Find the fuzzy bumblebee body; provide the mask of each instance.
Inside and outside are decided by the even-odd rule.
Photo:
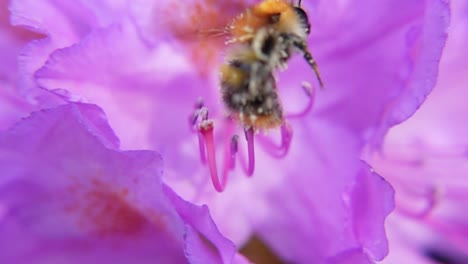
[[[279,127],[284,123],[283,112],[281,102],[278,96],[275,76],[276,70],[286,68],[287,62],[294,52],[300,52],[317,75],[320,85],[322,85],[316,64],[308,50],[306,39],[310,31],[310,26],[307,15],[302,8],[284,0],[265,0],[260,3],[246,10],[238,16],[234,20],[229,26],[231,37],[227,43],[231,44],[227,54],[226,61],[220,69],[220,81],[222,100],[228,111],[230,116],[239,121],[244,127],[256,130],[262,130]]]
[[[276,81],[271,70],[269,70],[268,61],[261,60],[255,53],[251,46],[247,45],[245,47],[239,48],[231,54],[226,63],[222,65],[220,72],[221,82],[221,92],[223,102],[229,112],[231,117],[235,119],[246,127],[252,127],[256,129],[268,129],[280,126],[283,122],[283,114],[282,107],[277,94]]]

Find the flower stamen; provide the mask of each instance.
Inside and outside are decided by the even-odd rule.
[[[217,168],[216,155],[214,139],[213,135],[214,125],[212,120],[206,120],[201,122],[198,127],[203,143],[199,143],[204,145],[206,149],[207,159],[209,169],[211,178],[214,186],[217,191],[220,192],[224,190],[227,183],[227,174],[231,166],[228,164],[230,159],[224,158],[224,164],[221,179],[219,179]]]
[[[191,130],[197,133],[200,156],[201,163],[208,166],[211,179],[215,188],[219,192],[224,191],[227,183],[229,171],[234,170],[236,165],[236,155],[238,152],[238,135],[235,135],[235,120],[230,117],[226,118],[225,128],[224,151],[222,168],[220,177],[219,178],[216,157],[216,151],[214,139],[214,121],[209,118],[208,110],[200,99],[195,106],[195,110],[190,119]],[[285,121],[281,126],[281,140],[279,145],[268,138],[261,136],[259,137],[260,143],[273,158],[284,158],[288,153],[291,145],[293,134],[292,127]],[[255,132],[255,127],[244,127],[244,133],[247,144],[247,159],[241,154],[241,165],[244,172],[249,178],[253,175],[255,168],[255,146],[254,142]],[[286,115],[286,118],[299,118],[303,117],[309,113],[313,106],[315,95],[315,91],[309,83],[303,81],[302,87],[309,100],[307,105],[301,112]]]
[[[305,108],[301,111],[297,113],[291,113],[286,115],[285,118],[288,119],[294,119],[301,118],[305,116],[311,111],[314,104],[315,98],[315,93],[316,95],[315,89],[310,83],[303,81],[305,82],[302,82],[301,86],[303,90],[306,94],[308,98],[308,102]]]
[[[197,133],[199,145],[200,159],[202,164],[205,165],[206,165],[206,159],[205,144],[204,139],[202,133]]]
[[[279,159],[284,157],[288,154],[292,140],[293,134],[293,130],[291,126],[287,123],[284,123],[281,127],[281,142],[279,146],[270,139],[266,137],[261,137],[260,136],[259,141],[263,148],[272,156]]]
[[[413,197],[413,199],[420,198],[418,204],[410,205],[399,203],[396,210],[400,213],[410,218],[422,219],[428,216],[435,208],[438,204],[439,200],[439,189],[435,186],[429,186],[425,188],[420,187],[416,190],[409,188],[404,188],[400,187],[402,194]]]
[[[214,138],[214,121],[208,118],[208,109],[202,106],[201,108],[196,110],[197,117],[195,119],[197,123],[196,128],[198,132],[199,147],[201,160],[203,164],[207,164],[212,181],[215,188],[219,193],[225,190],[228,178],[228,173],[235,168],[236,160],[236,155],[238,151],[238,136],[234,134],[235,124],[233,120],[229,118],[226,119],[225,127],[226,131],[225,131],[224,154],[221,175],[219,178],[216,157],[216,152]]]

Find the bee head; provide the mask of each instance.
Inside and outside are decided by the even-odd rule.
[[[294,9],[295,12],[304,30],[307,35],[310,33],[311,26],[308,19],[307,13],[299,6],[295,6]]]

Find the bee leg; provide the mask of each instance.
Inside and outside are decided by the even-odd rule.
[[[218,173],[214,137],[214,124],[213,120],[207,119],[203,120],[203,117],[198,124],[200,154],[204,156],[205,161],[208,165],[209,170],[212,181],[215,188],[218,192],[224,191],[227,183],[229,171],[235,167],[235,156],[237,152],[237,136],[230,137],[235,127],[234,121],[228,118],[226,125],[226,141],[224,145],[224,157],[222,171],[220,180]]]
[[[293,131],[289,124],[286,121],[281,127],[281,144],[278,146],[268,138],[264,137],[259,138],[260,143],[267,151],[270,155],[276,158],[284,158],[287,154],[289,150],[293,135]],[[306,107],[302,111],[295,113],[285,115],[285,119],[301,118],[307,115],[312,109],[314,103],[315,95],[315,91],[309,83],[303,81],[302,87],[308,98],[308,102]]]
[[[304,58],[307,62],[312,68],[316,76],[321,88],[325,87],[324,86],[324,85],[319,72],[318,66],[312,55],[308,49],[306,44],[305,42],[301,40],[296,40],[298,41],[293,41],[294,46],[301,52]]]
[[[306,94],[308,98],[308,102],[305,108],[299,112],[297,113],[290,113],[286,115],[285,116],[286,119],[290,119],[301,118],[307,115],[312,109],[314,104],[315,98],[315,89],[307,82],[303,82],[301,86]]]
[[[293,135],[293,131],[291,127],[288,123],[284,123],[281,127],[281,142],[279,146],[271,140],[269,138],[263,137],[259,138],[260,142],[261,143],[263,148],[272,156],[276,158],[283,158],[288,154],[292,140]]]

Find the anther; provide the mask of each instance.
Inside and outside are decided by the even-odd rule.
[[[195,104],[194,107],[195,109],[191,116],[189,118],[189,125],[191,129],[192,132],[196,132],[196,129],[195,131],[194,127],[197,123],[197,121],[201,120],[200,117],[202,116],[204,121],[205,120],[206,120],[208,116],[207,110],[205,106],[204,108],[203,98],[199,98]],[[201,110],[204,109],[203,111]]]
[[[206,107],[202,107],[202,109],[201,107],[198,114],[199,114],[200,121],[203,121],[201,122],[208,120],[208,109]]]

